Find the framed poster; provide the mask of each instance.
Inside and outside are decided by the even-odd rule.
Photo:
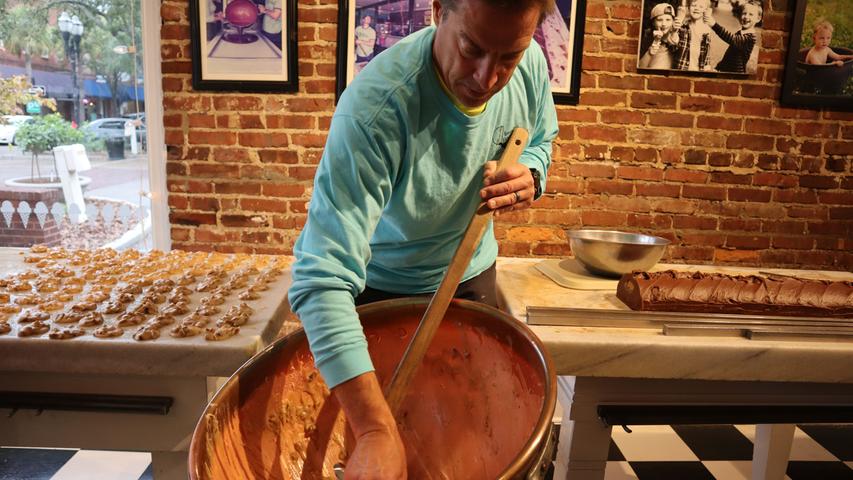
[[[781,103],[788,106],[811,108],[824,108],[853,111],[853,18],[848,0],[798,0],[793,20],[784,75]]]
[[[637,61],[637,70],[677,71],[747,75],[756,74],[761,40],[764,5],[762,0],[643,0],[643,15]]]
[[[336,102],[344,89],[367,64],[377,55],[403,38],[432,24],[432,1],[409,2],[405,1],[390,2],[386,0],[339,0],[337,65]]]
[[[296,29],[296,0],[190,0],[190,18],[193,74],[192,83],[194,89],[203,90],[257,92],[293,92],[298,90],[297,42]]]
[[[541,46],[547,61],[551,83],[551,87],[555,103],[576,105],[579,100],[586,3],[586,0],[556,0],[556,11],[544,19],[534,34],[534,40]]]

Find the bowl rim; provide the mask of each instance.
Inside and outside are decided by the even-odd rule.
[[[618,230],[596,229],[569,229],[565,232],[570,239],[598,241],[604,243],[627,245],[662,246],[671,244],[671,240],[659,236],[636,232],[629,232]],[[648,238],[652,242],[617,241],[619,240],[597,238],[591,237],[585,234],[599,234],[597,233],[619,234],[629,236],[636,236]]]

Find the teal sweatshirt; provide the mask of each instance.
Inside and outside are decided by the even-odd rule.
[[[435,30],[432,26],[409,36],[373,59],[344,91],[332,120],[326,146],[316,174],[307,222],[295,246],[289,302],[302,321],[318,368],[330,388],[373,369],[353,300],[366,287],[408,295],[436,290],[469,221],[479,203],[484,163],[499,158],[504,143],[514,127],[526,127],[531,137],[519,161],[545,175],[550,164],[552,143],[558,129],[545,58],[535,41],[529,47],[508,84],[489,101],[484,112],[471,118],[458,110],[441,87],[433,66],[431,49]],[[480,274],[495,262],[498,250],[491,223],[466,270],[463,281]]]

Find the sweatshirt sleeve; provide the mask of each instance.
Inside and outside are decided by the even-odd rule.
[[[533,128],[530,132],[529,142],[519,159],[520,163],[539,171],[541,176],[540,188],[544,193],[548,169],[551,163],[553,139],[558,135],[558,126],[555,107],[551,90],[546,60],[536,41],[531,44],[536,46],[527,53],[531,55],[531,88],[536,94],[535,100],[537,107],[530,110],[537,113],[532,120]]]
[[[370,258],[369,241],[391,192],[391,165],[385,160],[389,157],[377,141],[369,135],[364,126],[348,115],[334,115],[326,147],[317,171],[306,224],[294,248],[296,259],[292,271],[292,283],[288,295],[292,310],[299,316],[306,333],[317,367],[330,388],[359,375],[373,370],[361,324],[355,310],[354,299],[365,287],[366,266]]]

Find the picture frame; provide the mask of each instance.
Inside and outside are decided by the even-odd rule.
[[[278,93],[296,92],[298,88],[297,35],[297,0],[189,0],[192,65],[192,85],[195,90]],[[267,5],[274,6],[278,4],[280,9],[269,8],[272,13],[267,13]],[[276,10],[280,15],[275,18]]]
[[[403,38],[424,28],[432,25],[432,1],[404,2],[395,3],[384,0],[339,0],[337,56],[336,102],[346,87],[373,57]],[[367,26],[364,25],[365,17],[370,17]],[[371,35],[374,39],[372,49],[370,45]],[[364,42],[360,46],[358,36]],[[416,7],[410,10],[412,3]]]
[[[797,0],[792,25],[785,66],[781,96],[781,104],[789,107],[853,111],[853,25],[844,8],[849,9],[849,4],[833,0]],[[816,34],[826,37],[827,31],[829,35],[826,47],[836,56],[851,56],[846,59],[833,60],[829,52],[813,51]],[[822,53],[826,54],[825,62],[821,63],[823,57]]]
[[[543,20],[535,32],[534,39],[542,49],[547,61],[553,97],[556,104],[575,105],[579,104],[582,60],[586,6],[586,0],[556,0],[557,10]]]
[[[757,72],[764,18],[767,0],[643,0],[640,39],[638,43],[637,68],[640,72],[673,72],[719,76],[747,77]],[[692,32],[701,32],[700,37]]]

